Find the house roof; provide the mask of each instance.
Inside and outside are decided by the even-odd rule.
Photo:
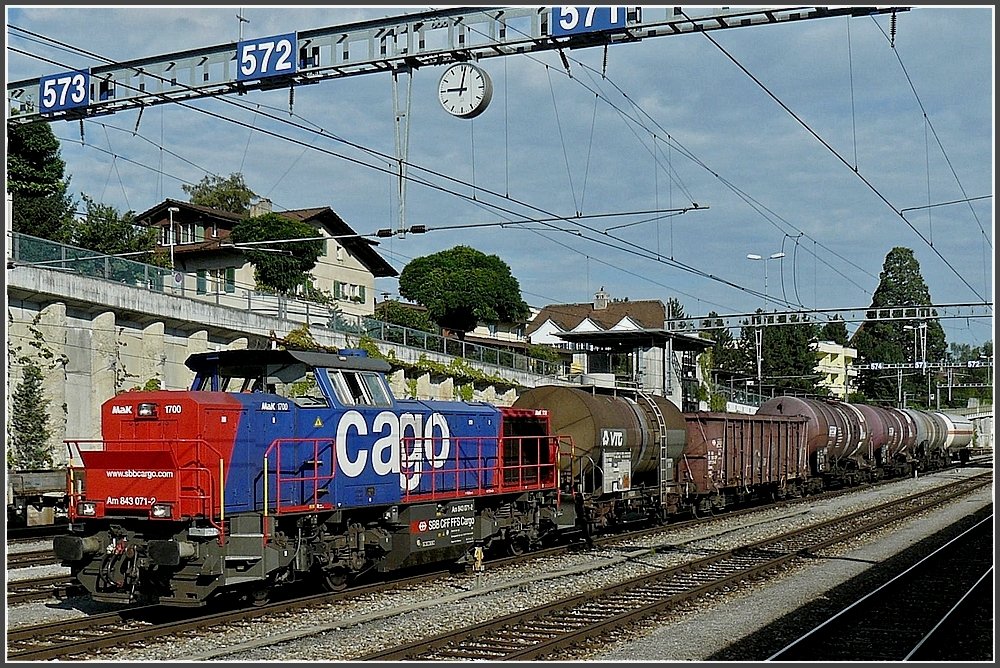
[[[602,309],[595,309],[593,303],[557,304],[545,306],[526,327],[527,336],[540,328],[549,319],[564,331],[571,331],[587,318],[607,331],[626,317],[630,318],[642,328],[654,329],[663,328],[666,317],[666,308],[662,301],[656,300],[641,300],[637,301],[611,301]]]
[[[168,198],[135,216],[136,221],[145,224],[158,221],[163,218],[168,218],[168,207],[176,207],[180,209],[203,214],[207,218],[227,221],[233,223],[239,222],[244,218],[243,214],[234,213],[222,210],[172,199]]]
[[[320,207],[276,212],[282,216],[323,226],[333,237],[338,237],[337,241],[356,257],[376,278],[398,276],[398,272],[372,248],[378,245],[377,241],[365,238],[357,234],[338,214],[328,207]]]

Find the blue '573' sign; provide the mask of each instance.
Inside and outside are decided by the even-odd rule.
[[[554,36],[562,36],[624,27],[626,22],[626,8],[622,6],[599,7],[591,6],[580,7],[568,6],[552,7],[550,34]]]
[[[89,104],[89,88],[90,76],[89,71],[83,70],[79,71],[71,71],[39,78],[39,112],[43,113],[64,110],[86,106]]]

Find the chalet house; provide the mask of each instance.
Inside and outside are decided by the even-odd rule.
[[[246,259],[242,251],[230,242],[231,231],[245,216],[177,200],[168,199],[135,216],[138,224],[161,228],[157,249],[169,253],[174,271],[173,280],[168,282],[168,290],[195,298],[210,298],[216,302],[238,306],[247,304],[246,294],[258,291],[254,276],[254,267]],[[277,212],[281,216],[308,223],[316,229],[316,236],[326,237],[325,250],[310,273],[313,287],[331,294],[338,309],[344,313],[369,316],[373,313],[375,302],[374,282],[376,278],[397,276],[398,272],[374,250],[378,242],[360,236],[329,206]],[[270,201],[263,200],[250,210],[250,217],[270,212]]]

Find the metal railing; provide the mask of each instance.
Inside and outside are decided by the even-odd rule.
[[[565,364],[538,359],[500,347],[485,346],[385,322],[368,316],[343,312],[336,304],[326,304],[293,298],[264,291],[233,287],[232,292],[190,290],[186,274],[180,282],[173,280],[171,269],[142,263],[19,233],[12,233],[11,259],[16,263],[75,273],[81,275],[205,302],[325,328],[337,333],[358,337],[366,336],[376,341],[449,356],[494,367],[499,371],[510,370],[552,377],[566,375]]]

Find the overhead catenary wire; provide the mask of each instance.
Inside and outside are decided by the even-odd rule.
[[[711,278],[713,280],[718,280],[718,278],[706,274],[696,269],[682,265],[679,263],[677,263],[678,268],[700,275]],[[341,141],[357,148],[361,148],[371,153],[378,153],[367,149],[366,149],[350,142],[345,142],[339,138],[335,137],[331,135],[334,140]],[[190,106],[191,105],[182,104],[182,106],[188,107],[216,117],[220,117],[218,115],[208,111],[195,108]],[[371,167],[371,165],[356,160],[351,158],[334,153],[334,155],[349,160]],[[753,294],[754,291],[745,289],[743,287],[731,282],[725,282],[729,285]],[[101,58],[110,62],[112,62],[108,59],[106,59],[96,54],[91,53],[81,49],[80,51],[89,55],[93,57]],[[592,238],[591,236],[590,240],[596,243],[602,244],[606,244],[605,240],[598,238]],[[430,187],[437,187],[447,192],[447,190],[434,185],[422,180],[417,180],[421,183]],[[456,179],[452,179],[443,175],[432,170],[428,170],[429,172],[441,177],[449,179],[453,181],[457,181]],[[629,252],[628,246],[630,245],[626,243],[626,247],[616,246],[620,251]],[[242,122],[238,121],[234,119],[225,119],[223,120],[228,120],[232,122],[236,123],[240,125],[246,126],[246,124]],[[490,205],[502,211],[506,211],[506,210],[496,205]],[[32,54],[24,54],[34,57],[39,58],[43,60],[48,60]],[[302,128],[301,124],[291,123],[291,125]],[[329,153],[329,151],[316,147],[316,150],[320,150]],[[227,100],[223,100],[224,102],[228,102],[232,104],[236,104],[231,101]],[[658,258],[650,258],[659,261],[663,261],[662,259]],[[462,197],[462,193],[452,193]],[[242,108],[248,108],[238,104],[235,106],[239,106]],[[276,119],[285,122],[289,122],[284,119]],[[285,138],[291,141],[297,141],[290,138]],[[534,207],[531,207],[537,210],[541,210]],[[64,43],[56,42],[62,45]],[[269,132],[269,134],[275,134],[270,132]],[[495,193],[490,193],[495,195]]]
[[[669,148],[669,143],[668,146]],[[607,231],[606,229],[605,232]]]
[[[673,267],[725,285],[758,297],[760,293],[731,281],[726,280],[675,260],[669,260],[646,253],[641,246],[620,240],[624,245],[609,244],[602,237],[585,237],[593,242]],[[326,154],[379,171],[391,173],[387,168],[369,163],[320,147],[316,147],[297,139],[289,137],[261,128],[259,132],[300,145],[304,145]],[[449,189],[416,176],[406,176],[420,184],[473,202],[478,201],[463,193]],[[181,102],[174,102],[180,106],[222,120],[249,128],[247,123]],[[479,189],[480,191],[556,218],[567,219],[516,199],[505,197],[491,190]],[[448,181],[469,186],[461,180],[412,163],[408,163],[411,167]],[[332,135],[324,135],[334,140],[385,158],[390,157],[383,154]],[[260,112],[266,116],[284,124],[315,133],[301,124]],[[41,56],[10,47],[10,49],[30,57],[66,67],[66,65]],[[513,215],[513,210],[493,203],[488,206],[499,211]],[[223,102],[245,109],[249,108],[226,98],[216,98]],[[81,49],[81,53],[110,62],[114,61]],[[599,230],[590,229],[593,233],[602,234]],[[550,223],[541,223],[559,229]]]
[[[866,177],[857,170],[851,167],[850,163],[808,124],[803,120],[762,82],[710,35],[702,30],[702,35],[714,45],[783,109],[810,134],[840,161],[846,166],[914,232],[938,257],[974,294],[985,302],[986,300],[936,247],[911,223],[901,214],[896,206]]]

